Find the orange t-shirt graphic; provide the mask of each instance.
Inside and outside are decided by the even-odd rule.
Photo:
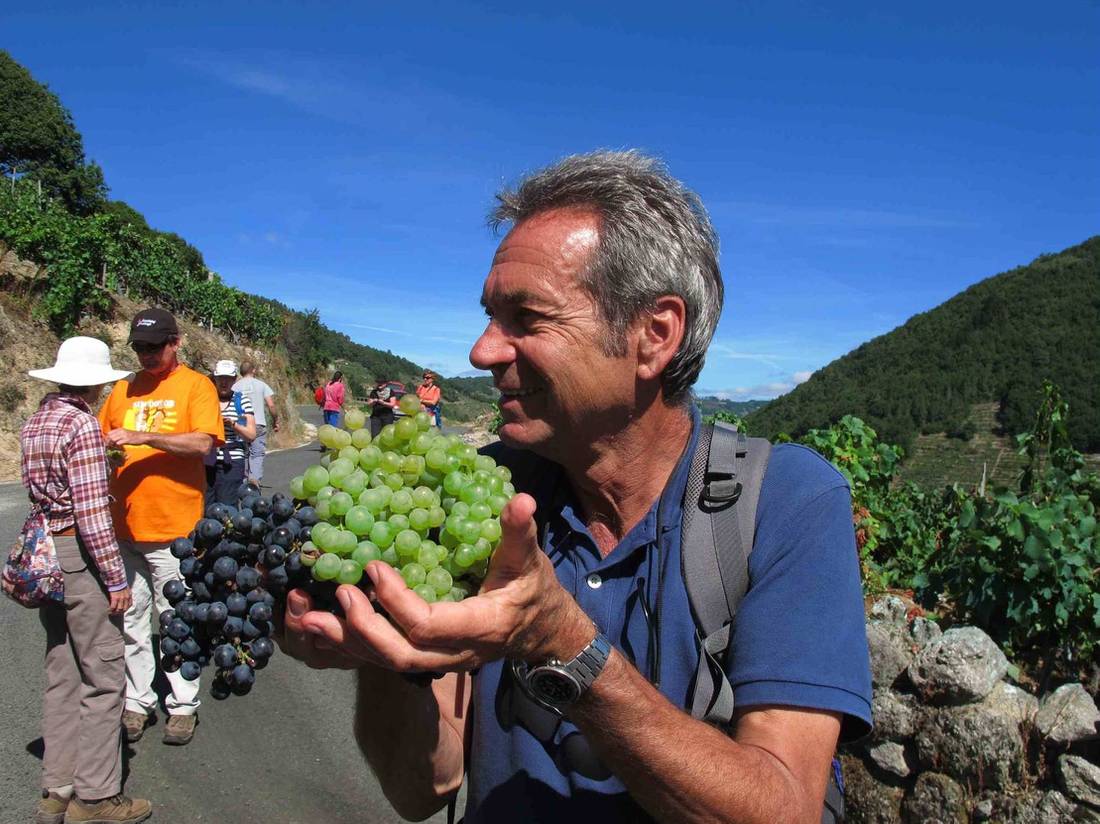
[[[206,480],[202,457],[175,456],[149,446],[126,446],[124,464],[115,474],[111,482],[112,510],[116,533],[120,538],[143,542],[165,542],[188,534],[202,514]],[[170,434],[202,432],[210,435],[220,444],[224,434],[216,388],[209,379],[181,364],[168,376],[159,380],[145,372],[139,373],[132,381],[118,381],[98,414],[104,433],[116,428]]]

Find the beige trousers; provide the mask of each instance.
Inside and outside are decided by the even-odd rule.
[[[40,619],[47,633],[46,668],[46,687],[43,699],[43,737],[45,746],[42,779],[44,789],[71,785],[81,799],[101,799],[121,792],[121,722],[126,684],[121,616],[109,616],[107,593],[75,536],[54,536],[54,542],[64,579],[65,604],[40,608]]]

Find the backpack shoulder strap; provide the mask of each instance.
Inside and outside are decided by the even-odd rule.
[[[243,407],[242,393],[238,391],[233,391],[233,400],[237,416],[239,421],[243,420],[245,415]]]
[[[739,604],[749,586],[748,557],[752,549],[755,530],[755,516],[762,482],[772,447],[766,439],[749,438],[728,424],[719,422],[702,430],[688,477],[683,508],[681,551],[682,574],[695,620],[701,650],[690,711],[692,716],[712,723],[725,724],[731,722],[734,708],[733,693],[723,666]]]

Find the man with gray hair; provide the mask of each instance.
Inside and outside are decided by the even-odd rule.
[[[284,646],[311,665],[358,669],[357,740],[389,799],[404,817],[421,819],[450,802],[468,777],[466,822],[533,821],[815,822],[834,819],[825,803],[836,741],[863,735],[870,726],[870,676],[849,491],[842,477],[816,453],[791,443],[773,447],[760,485],[746,581],[726,655],[716,657],[702,639],[682,559],[682,514],[700,504],[686,491],[695,453],[711,441],[691,394],[720,314],[723,295],[715,232],[698,197],[669,175],[660,162],[636,152],[600,152],[567,158],[500,195],[490,222],[511,227],[497,250],[481,296],[489,324],[471,351],[471,363],[494,374],[503,421],[494,455],[513,470],[519,492],[500,514],[503,533],[480,593],[459,603],[426,603],[407,588],[399,572],[377,561],[366,568],[380,609],[356,586],[337,589],[345,617],[317,611],[299,590],[289,595]],[[713,725],[688,711],[709,675],[721,676],[733,695],[728,724]],[[715,533],[715,544],[736,538]]]

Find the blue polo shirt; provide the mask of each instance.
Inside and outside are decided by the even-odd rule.
[[[842,712],[842,740],[857,738],[870,729],[871,683],[857,551],[855,546],[849,490],[842,476],[816,452],[793,443],[774,446],[758,500],[755,544],[749,560],[750,585],[740,607],[726,668],[738,707],[773,704]],[[692,436],[660,499],[607,557],[602,559],[560,467],[545,460],[526,491],[535,495],[544,524],[542,546],[554,565],[557,577],[611,642],[649,678],[659,657],[659,689],[675,706],[688,707],[699,655],[695,626],[681,572],[680,551],[682,499],[701,423],[698,409],[692,409]],[[518,687],[508,662],[498,661],[483,667],[474,682],[468,797],[465,822],[634,822],[651,820],[631,798],[622,783],[599,762],[576,727],[534,704]],[[658,524],[659,502],[668,516]],[[497,454],[507,463],[507,450]]]

